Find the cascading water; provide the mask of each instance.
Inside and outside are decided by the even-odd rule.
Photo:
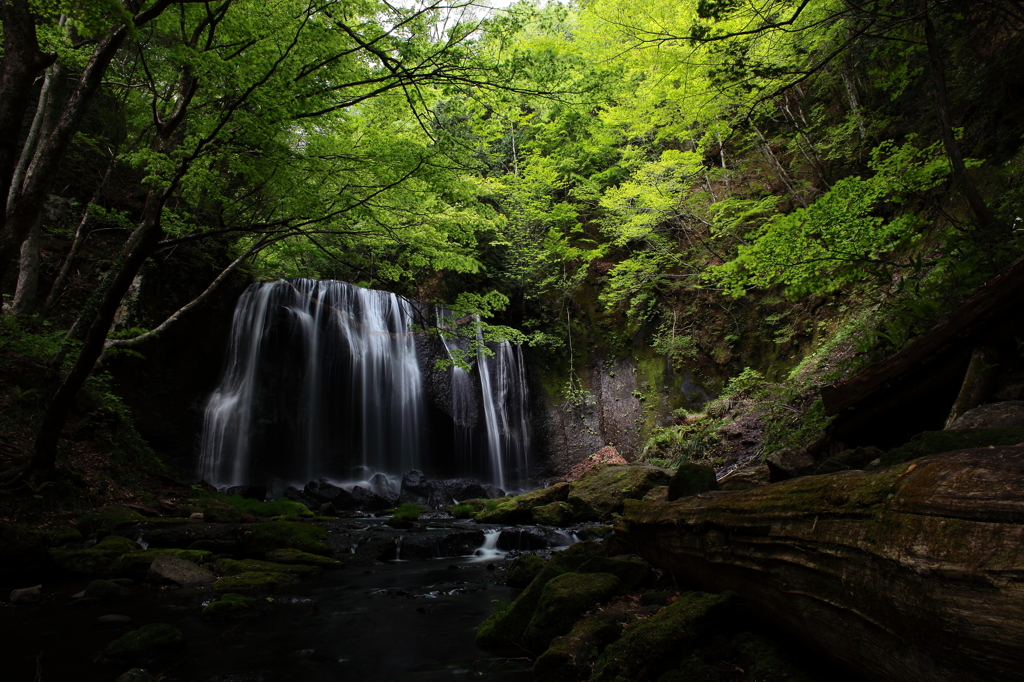
[[[390,293],[360,288],[341,282],[300,279],[251,285],[241,297],[235,312],[226,374],[207,404],[202,437],[201,474],[212,483],[230,485],[274,479],[302,481],[319,477],[350,478],[356,465],[398,473],[420,465],[423,412],[422,383],[411,325],[415,314],[410,303]]]
[[[516,485],[528,475],[530,445],[525,368],[521,349],[506,342],[485,344],[494,354],[486,355],[481,337],[468,359],[476,371],[468,372],[457,366],[447,369],[450,403],[440,417],[452,424],[427,423],[423,372],[437,372],[431,362],[420,365],[427,336],[412,325],[422,307],[388,292],[369,290],[341,282],[300,279],[251,285],[242,296],[235,310],[227,367],[221,384],[207,402],[201,443],[200,474],[215,485],[299,483],[321,477],[339,481],[364,480],[378,470],[396,475],[413,468],[431,470],[430,463],[446,472],[472,476],[502,488]],[[441,353],[467,352],[468,342],[443,333]],[[449,429],[455,439],[431,454],[431,436]],[[436,310],[439,326],[451,328],[452,312]]]

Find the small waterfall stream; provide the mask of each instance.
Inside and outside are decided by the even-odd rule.
[[[485,344],[494,354],[489,357],[479,336],[471,373],[459,367],[449,368],[447,423],[428,423],[423,373],[440,371],[421,364],[430,341],[419,325],[430,324],[424,306],[387,292],[365,289],[341,282],[298,279],[254,284],[244,292],[235,309],[226,369],[219,387],[212,393],[205,410],[199,467],[201,477],[217,485],[284,482],[298,484],[321,477],[336,481],[367,480],[379,471],[394,476],[413,468],[430,470],[432,463],[451,473],[473,476],[499,487],[514,486],[528,475],[530,441],[525,367],[521,349],[506,342]],[[466,352],[467,342],[442,333],[439,353]],[[431,450],[430,435],[450,429],[450,445]],[[434,311],[439,324],[445,324],[452,314],[442,308]]]

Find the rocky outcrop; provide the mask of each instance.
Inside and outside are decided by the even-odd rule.
[[[982,405],[966,412],[946,428],[952,430],[991,428],[1003,428],[1024,427],[1024,401],[1014,400]]]
[[[679,580],[708,591],[735,590],[748,603],[753,612],[860,671],[868,679],[914,682],[921,680],[971,682],[1024,679],[1018,662],[1024,643],[1024,565],[1020,549],[1024,542],[1024,447],[997,447],[934,455],[876,472],[853,471],[795,479],[743,492],[711,492],[666,503],[629,500],[616,526],[615,542],[671,573]]]

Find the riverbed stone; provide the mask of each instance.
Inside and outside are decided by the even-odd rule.
[[[613,514],[621,513],[625,499],[642,499],[653,487],[670,484],[671,476],[667,471],[658,467],[642,464],[619,465],[609,464],[590,470],[570,485],[567,501],[572,505],[576,513],[576,518],[582,520],[609,520]]]
[[[125,601],[131,598],[131,592],[128,588],[108,580],[95,580],[90,582],[84,591],[83,597],[88,598],[97,598],[103,601]]]
[[[320,567],[300,564],[283,564],[251,559],[238,560],[223,558],[217,561],[215,565],[216,572],[223,576],[231,576],[249,572],[269,572],[291,574],[299,576],[311,576],[320,573],[322,569]]]
[[[203,619],[210,619],[231,618],[250,614],[255,603],[255,598],[249,597],[234,593],[223,593],[218,600],[212,602],[203,608],[202,615]]]
[[[333,568],[341,568],[345,565],[338,560],[328,557],[313,554],[290,548],[272,550],[266,553],[266,561],[284,565],[299,564],[310,566],[315,566],[326,569]]]
[[[11,604],[23,604],[34,603],[40,601],[42,594],[42,585],[12,590],[9,600]]]
[[[608,573],[584,573],[568,572],[554,578],[545,585],[535,609],[523,635],[523,644],[532,651],[539,652],[546,650],[554,638],[567,634],[584,613],[612,596],[618,591],[620,583],[617,577]]]
[[[57,547],[50,550],[51,555],[56,563],[63,569],[70,572],[92,575],[110,574],[114,562],[121,556],[139,550],[138,544],[124,537],[109,535],[90,548],[78,549],[71,547]]]
[[[168,555],[160,555],[153,560],[149,569],[149,576],[154,579],[172,582],[184,587],[203,585],[214,581],[216,577],[212,572],[187,560]]]
[[[474,519],[479,523],[512,524],[530,523],[532,519],[532,512],[534,508],[555,502],[567,500],[571,485],[567,483],[560,483],[550,487],[530,492],[511,498],[506,498],[495,503],[488,504]]]
[[[153,561],[159,556],[171,556],[198,564],[207,563],[213,554],[208,551],[165,548],[167,549],[150,549],[135,551],[118,557],[112,565],[112,569],[115,573],[142,578],[146,576]]]
[[[547,562],[543,559],[533,554],[521,554],[513,560],[507,569],[505,576],[507,585],[516,588],[524,588],[530,584],[533,580],[543,569]]]
[[[241,512],[228,502],[222,499],[210,498],[205,503],[202,510],[203,520],[210,523],[241,523],[243,516]]]
[[[553,526],[562,527],[569,525],[572,521],[574,514],[574,509],[569,503],[561,501],[535,507],[532,511],[532,518],[534,523]]]
[[[127,633],[116,639],[106,647],[105,655],[109,658],[142,663],[158,659],[184,648],[185,640],[181,631],[166,623],[152,623]]]
[[[255,594],[272,592],[277,586],[291,584],[297,582],[298,576],[289,573],[265,571],[253,571],[231,576],[221,577],[214,582],[212,588],[215,593],[222,594],[228,593],[247,594]]]
[[[329,556],[331,551],[327,543],[327,533],[322,527],[303,522],[278,520],[253,524],[242,534],[241,547],[246,553],[252,555],[264,555],[271,550],[289,548],[315,554]]]

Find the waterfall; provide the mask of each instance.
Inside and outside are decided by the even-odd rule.
[[[226,373],[207,403],[201,442],[200,474],[218,485],[234,485],[275,478],[299,482],[319,477],[350,479],[354,465],[398,473],[420,465],[423,403],[421,378],[412,326],[414,311],[410,303],[391,293],[365,289],[341,282],[300,279],[251,285],[242,296],[235,310]]]
[[[365,481],[378,472],[396,475],[413,468],[472,476],[499,487],[516,486],[528,476],[530,446],[525,365],[521,349],[506,342],[485,344],[475,324],[476,345],[456,334],[440,333],[440,342],[422,332],[422,312],[428,308],[387,292],[370,290],[341,282],[298,279],[255,284],[245,290],[235,309],[225,373],[206,405],[200,448],[200,476],[217,485],[256,483],[300,484],[321,477],[336,481]],[[446,379],[447,390],[443,411],[428,425],[424,373]],[[457,352],[468,353],[473,372],[456,366],[437,371],[425,355],[453,357]],[[438,326],[451,331],[455,313],[440,308],[435,311]]]

